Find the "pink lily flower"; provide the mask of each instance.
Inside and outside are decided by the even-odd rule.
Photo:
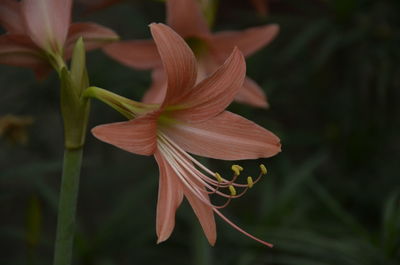
[[[13,0],[1,0],[0,5],[0,23],[8,33],[0,36],[0,63],[11,65],[31,68],[36,72],[39,77],[49,70],[49,60],[53,65],[60,58],[71,56],[72,48],[76,40],[82,36],[85,41],[86,49],[91,50],[102,46],[106,43],[117,40],[118,36],[114,31],[99,25],[92,23],[70,23],[71,17],[72,0],[24,0],[20,2]]]
[[[175,223],[175,214],[184,197],[188,200],[198,219],[210,244],[214,245],[216,237],[215,213],[240,232],[265,245],[272,245],[257,238],[241,229],[221,213],[220,209],[226,206],[231,199],[238,198],[257,181],[249,177],[246,184],[235,183],[242,168],[236,165],[232,166],[234,173],[233,179],[229,180],[210,170],[188,153],[211,158],[229,160],[253,159],[273,156],[281,151],[279,138],[269,131],[242,117],[225,110],[240,89],[245,78],[245,61],[240,51],[235,48],[225,63],[209,76],[200,82],[197,82],[198,65],[195,56],[182,38],[165,24],[151,24],[150,28],[167,77],[167,87],[165,95],[160,104],[147,104],[124,100],[119,106],[129,112],[130,121],[101,125],[92,129],[92,133],[99,139],[129,152],[142,155],[154,155],[159,167],[159,187],[156,228],[159,243],[165,241],[172,233]],[[222,205],[216,205],[210,199],[209,195],[224,197],[228,201]],[[94,96],[113,106],[119,101],[115,98],[107,100],[98,95]],[[262,166],[260,176],[266,173],[266,167]]]
[[[199,70],[198,81],[212,73],[222,64],[236,45],[245,56],[249,56],[263,47],[272,41],[280,30],[277,24],[250,28],[243,31],[225,31],[213,34],[209,30],[207,23],[202,13],[200,5],[196,0],[167,0],[166,6],[167,10],[167,24],[171,27],[188,42],[194,51],[198,60],[198,66]],[[118,42],[107,46],[104,49],[107,54],[118,61],[130,67],[138,69],[153,69],[152,77],[153,83],[149,90],[144,97],[143,102],[159,103],[166,90],[166,75],[163,70],[161,61],[157,51],[156,46],[152,40],[134,40]],[[258,107],[267,107],[268,105],[264,91],[250,78],[246,77],[242,87],[235,97],[236,101],[252,105]]]

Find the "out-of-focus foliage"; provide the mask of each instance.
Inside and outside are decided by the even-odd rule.
[[[155,219],[158,173],[155,162],[150,158],[132,155],[100,142],[89,136],[86,148],[78,210],[79,227],[76,239],[75,264],[84,265],[170,264],[305,265],[394,265],[400,263],[400,169],[398,159],[400,155],[400,2],[396,0],[269,0],[269,17],[260,17],[246,0],[221,0],[214,30],[237,29],[268,23],[278,23],[281,27],[280,35],[272,44],[248,59],[248,75],[260,83],[267,93],[271,107],[267,112],[234,103],[230,109],[277,133],[282,138],[283,152],[276,157],[265,161],[270,173],[244,197],[233,202],[224,212],[248,231],[275,244],[275,248],[268,249],[243,236],[223,222],[218,222],[219,239],[213,249],[207,245],[192,211],[186,206],[179,210],[174,235],[166,242],[156,246]],[[0,139],[0,264],[51,264],[63,143],[59,108],[59,90],[55,73],[47,80],[38,84],[29,70],[0,66],[0,115],[12,114],[33,117],[34,123],[24,129],[28,136],[26,145],[16,145],[4,139]],[[81,5],[74,8],[77,20],[95,21],[115,29],[123,39],[149,38],[148,23],[165,21],[163,2],[138,0],[125,2],[85,16]],[[150,83],[150,73],[127,69],[98,51],[88,54],[89,72],[92,83],[128,97],[139,99]],[[94,101],[90,119],[91,126],[124,119],[101,103]],[[210,160],[210,167],[221,172],[228,172],[230,163]],[[244,161],[245,173],[254,174],[258,161]]]

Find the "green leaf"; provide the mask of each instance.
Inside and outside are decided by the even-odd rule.
[[[27,214],[27,230],[26,239],[29,247],[32,248],[36,248],[39,243],[41,233],[42,221],[42,212],[40,203],[37,197],[36,196],[32,196],[29,201],[28,203],[29,203]]]
[[[338,219],[352,229],[356,233],[365,238],[369,240],[370,239],[370,235],[358,221],[349,213],[344,209],[341,206],[329,192],[319,183],[314,179],[312,179],[309,186],[318,198],[320,202],[324,204],[327,209],[331,211]]]
[[[307,180],[311,178],[313,174],[312,174],[315,169],[323,163],[326,159],[326,155],[325,155],[319,153],[309,159],[303,164],[301,166],[294,170],[292,174],[286,177],[286,184],[280,193],[280,197],[279,199],[281,204],[284,205],[291,201],[295,195],[300,185],[304,184]]]
[[[391,256],[395,254],[396,250],[400,248],[400,191],[398,190],[391,194],[387,200],[384,208],[382,224],[382,246],[387,254],[387,255]]]

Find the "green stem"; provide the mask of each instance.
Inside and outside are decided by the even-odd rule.
[[[79,179],[82,160],[83,148],[78,149],[66,149],[64,153],[64,159],[62,179],[60,195],[59,201],[58,216],[57,231],[55,244],[54,265],[71,265],[75,225],[76,210],[79,186]]]

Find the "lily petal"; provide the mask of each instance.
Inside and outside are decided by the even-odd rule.
[[[1,0],[0,3],[0,25],[2,25],[8,33],[17,34],[21,34],[25,33],[24,23],[21,23],[24,21],[22,15],[20,3],[14,0]]]
[[[43,67],[48,66],[45,59],[42,55],[40,50],[33,44],[29,37],[22,35],[7,34],[0,36],[0,63],[3,64],[22,67],[32,68],[34,69]]]
[[[218,60],[222,61],[226,59],[234,46],[237,46],[243,53],[246,57],[261,49],[263,47],[269,43],[275,38],[279,31],[279,26],[275,24],[263,26],[254,27],[241,31],[225,31],[214,34],[212,39],[209,42],[210,48],[214,55],[218,57]]]
[[[156,44],[153,40],[138,40],[134,41],[124,41],[118,42],[105,46],[103,49],[105,53],[114,59],[127,66],[138,69],[142,69],[144,70],[158,67],[161,68],[162,66],[161,58],[158,52]]]
[[[143,103],[154,104],[161,104],[164,100],[167,89],[167,81],[166,76],[163,69],[161,68],[156,68],[152,73],[152,83],[151,87],[147,90],[142,100]]]
[[[159,114],[154,112],[149,114],[148,114],[130,121],[107,124],[98,126],[92,129],[92,132],[95,137],[102,141],[113,145],[129,152],[141,155],[152,155],[156,151],[157,143],[157,139],[156,135],[157,125],[156,121]]]
[[[70,24],[71,14],[72,0],[23,0],[21,3],[27,26],[28,32],[33,41],[40,47],[48,52],[61,53],[67,36],[68,30]]]
[[[159,187],[157,207],[156,230],[157,235],[158,239],[157,243],[160,243],[168,239],[172,232],[174,228],[175,224],[175,214],[177,209],[180,205],[183,199],[183,194],[180,182],[174,171],[168,163],[164,158],[161,153],[157,152],[154,154],[156,160],[159,167],[160,174],[159,179]]]
[[[281,146],[279,138],[269,131],[250,121],[240,116],[227,111],[225,111],[219,115],[202,123],[188,124],[174,124],[173,126],[162,129],[170,138],[186,151],[198,155],[216,159],[231,160],[254,159],[264,157],[270,157],[281,151]]]
[[[269,106],[267,102],[267,99],[265,94],[261,87],[254,81],[250,78],[246,77],[243,84],[243,87],[240,89],[235,98],[235,101],[251,105],[255,107],[266,108]]]
[[[86,50],[90,50],[98,48],[110,42],[118,40],[119,38],[118,34],[112,30],[106,27],[93,23],[73,23],[69,28],[67,40],[67,45],[74,45],[77,40],[82,36],[85,42],[85,46]]]
[[[167,92],[164,100],[163,105],[169,105],[178,102],[180,97],[191,90],[196,82],[197,74],[197,62],[193,53],[187,44],[180,36],[169,27],[161,23],[157,24],[154,23],[150,25],[151,32],[156,43],[159,53],[161,57],[165,72],[167,76],[168,84]]]
[[[166,4],[167,12],[167,24],[171,27],[180,35],[184,38],[191,37],[200,37],[200,38],[209,36],[210,34],[207,23],[202,13],[201,7],[197,0],[168,0]]]
[[[182,98],[179,104],[187,107],[186,109],[175,111],[173,115],[177,118],[191,123],[194,122],[200,122],[211,118],[222,112],[233,100],[238,91],[242,87],[245,76],[246,67],[244,58],[241,52],[236,47],[231,55],[222,66],[217,69],[213,74],[198,84],[195,88],[191,90],[189,94]]]

